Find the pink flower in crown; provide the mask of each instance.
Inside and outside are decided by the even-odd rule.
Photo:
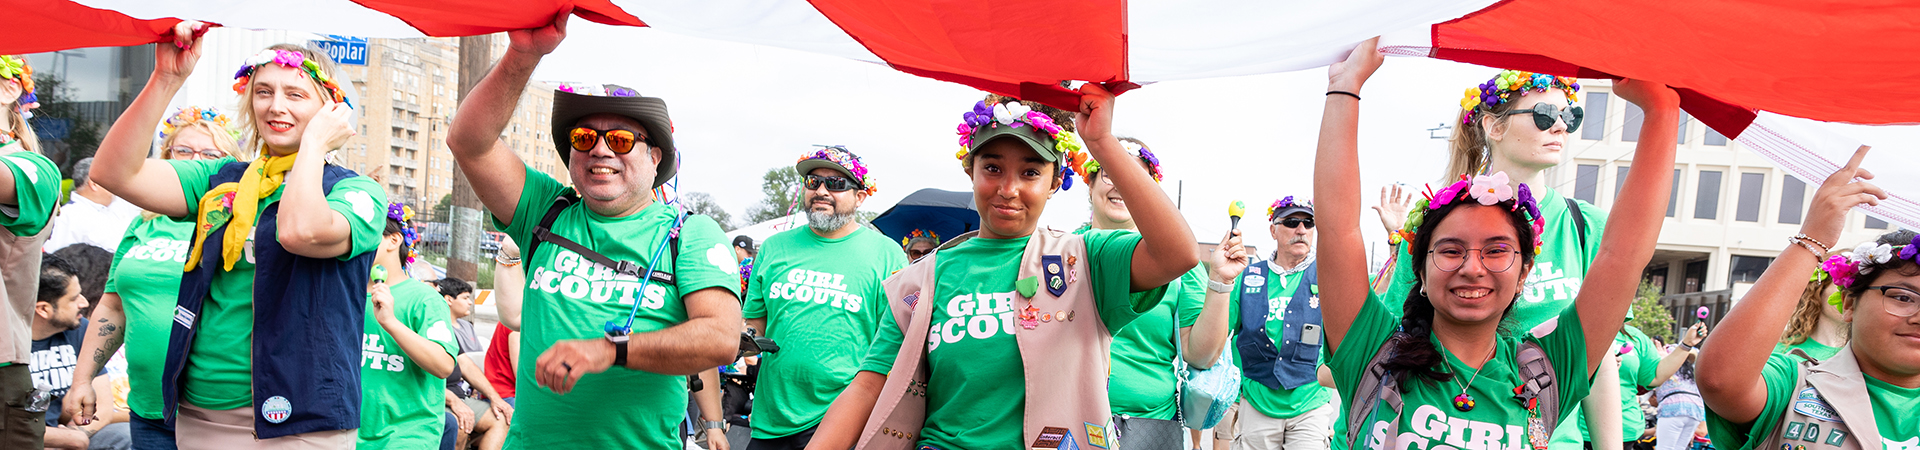
[[[1463,178],[1435,193],[1432,198],[1428,203],[1428,210],[1436,210],[1451,203],[1456,200],[1462,191],[1469,188],[1470,182]]]
[[[1821,268],[1831,276],[1836,286],[1849,287],[1854,283],[1858,270],[1854,262],[1845,255],[1833,255],[1821,263]]]
[[[1064,130],[1048,116],[1042,112],[1036,111],[1029,111],[1026,116],[1027,121],[1047,134],[1052,135],[1061,133]]]
[[[1514,190],[1509,184],[1509,176],[1502,171],[1490,175],[1477,175],[1472,178],[1469,194],[1482,205],[1491,205],[1514,198]]]
[[[276,50],[273,62],[288,67],[299,67],[305,60],[304,56],[296,52],[285,50]]]

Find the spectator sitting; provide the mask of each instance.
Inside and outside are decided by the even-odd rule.
[[[85,158],[75,163],[72,169],[73,185],[69,202],[65,204],[51,222],[52,234],[43,245],[43,251],[53,252],[74,244],[89,244],[103,248],[116,248],[131,221],[140,214],[141,208],[123,200],[92,182],[89,178],[93,158]]]
[[[89,300],[80,310],[82,321],[91,316],[92,310],[104,293],[106,282],[109,277],[114,255],[112,251],[90,244],[78,243],[50,253],[52,256],[59,257],[75,270],[73,274],[79,284],[81,296]],[[76,349],[80,342],[75,341]]]
[[[79,271],[70,263],[57,256],[44,256],[32,325],[33,340],[29,368],[34,385],[51,391],[53,397],[46,410],[45,448],[62,449],[87,449],[92,441],[99,439],[103,445],[110,442],[119,444],[92,448],[128,448],[130,441],[124,422],[106,435],[99,435],[111,422],[106,420],[96,421],[85,427],[58,423],[62,402],[73,380],[72,371],[78,360],[78,348],[86,331],[86,322],[80,313],[89,303],[81,293]],[[81,386],[89,390],[93,386]]]
[[[472,355],[478,353],[484,355],[486,350],[477,337],[473,323],[465,319],[474,311],[473,285],[456,278],[444,278],[432,282],[449,305],[454,324],[454,334],[461,353],[456,356],[456,370],[446,379],[448,394],[462,401],[458,408],[449,402],[450,420],[456,417],[469,417],[473,425],[471,434],[451,433],[443,439],[443,448],[450,443],[456,449],[467,449],[473,438],[477,438],[483,450],[498,450],[504,443],[508,429],[506,425],[511,417],[513,409],[493,387]],[[490,410],[488,414],[477,413]],[[465,374],[476,374],[470,377]]]

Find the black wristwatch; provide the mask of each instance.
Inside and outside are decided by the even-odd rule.
[[[608,331],[605,338],[614,345],[615,355],[612,364],[613,367],[625,367],[627,360],[627,352],[629,333],[624,330]]]

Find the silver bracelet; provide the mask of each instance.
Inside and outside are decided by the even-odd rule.
[[[1828,252],[1822,249],[1818,246],[1818,242],[1802,234],[1789,238],[1789,242],[1805,248],[1813,254],[1818,260],[1823,261],[1828,258]]]

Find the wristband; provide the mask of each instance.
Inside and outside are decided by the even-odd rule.
[[[712,421],[702,420],[702,423],[705,429],[719,429],[724,430],[726,427],[726,421]]]
[[[1790,244],[1795,244],[1805,248],[1813,254],[1818,260],[1823,261],[1827,259],[1829,251],[1821,248],[1817,241],[1803,234],[1788,238]]]
[[[1231,293],[1233,288],[1232,284],[1223,283],[1210,279],[1207,280],[1208,284],[1208,289],[1214,292],[1225,294]]]
[[[614,359],[612,363],[612,367],[625,367],[627,360],[627,347],[629,335],[624,331],[609,331],[606,336],[607,340],[614,345],[615,353]]]
[[[1355,93],[1346,91],[1332,90],[1334,91],[1329,91],[1325,94],[1330,96],[1336,94],[1350,96],[1356,99],[1356,101],[1361,100],[1361,97]]]

